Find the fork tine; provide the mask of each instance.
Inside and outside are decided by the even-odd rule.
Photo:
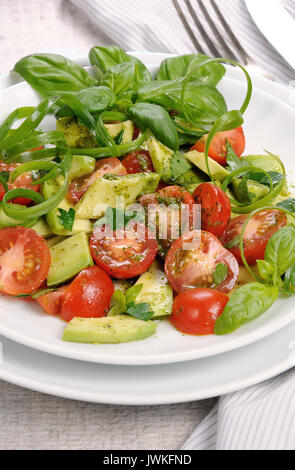
[[[198,18],[189,0],[184,0],[187,7],[193,19],[195,24],[198,29],[210,52],[214,57],[219,57],[220,55],[215,45],[210,38],[204,28],[202,24]]]
[[[175,8],[187,32],[189,36],[196,48],[199,53],[205,54],[205,52],[195,35],[192,30],[184,14],[183,13],[181,8],[177,0],[172,0]]]
[[[231,28],[218,7],[215,0],[209,0],[214,10],[225,30],[236,48],[238,52],[240,57],[242,58],[242,63],[243,61],[245,65],[248,61],[248,56],[246,52],[243,47],[234,34]]]
[[[218,42],[221,46],[225,52],[225,56],[230,59],[236,61],[239,59],[236,54],[232,51],[220,33],[216,25],[212,19],[207,9],[203,3],[203,0],[197,0],[199,6],[213,33],[217,39]]]

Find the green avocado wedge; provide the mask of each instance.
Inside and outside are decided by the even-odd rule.
[[[126,315],[117,315],[115,316],[111,316],[99,318],[86,318],[74,317],[71,321],[65,328],[63,336],[63,341],[83,343],[112,344],[123,343],[142,340],[152,336],[156,331],[157,327],[157,323],[153,321],[144,321],[133,318]]]

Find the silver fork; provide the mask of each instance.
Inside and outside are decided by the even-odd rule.
[[[198,31],[205,43],[210,55],[214,57],[223,57],[245,65],[253,73],[263,75],[274,80],[274,77],[263,71],[253,62],[235,35],[229,24],[220,10],[215,0],[209,0],[209,1],[225,32],[230,39],[233,47],[230,47],[219,30],[217,26],[210,16],[210,15],[202,0],[195,0],[199,7],[207,23],[208,24],[202,24],[195,11],[190,0],[184,0],[189,12]],[[178,0],[172,0],[176,10],[187,32],[198,52],[208,55],[208,52],[206,52],[193,31],[182,10]],[[210,28],[218,43],[218,49],[207,32],[208,26]]]

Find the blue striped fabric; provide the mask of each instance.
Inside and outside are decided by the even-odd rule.
[[[111,38],[113,42],[129,50],[184,53],[193,51],[194,47],[180,20],[171,0],[71,0],[74,4],[82,9],[95,24]],[[230,23],[232,29],[251,58],[258,65],[281,81],[289,82],[295,79],[295,72],[281,56],[263,36],[253,21],[247,9],[243,0],[217,0],[220,9]],[[182,10],[204,49],[209,53],[204,42],[197,32],[184,0],[179,0]],[[211,16],[224,36],[224,32],[208,0],[203,0]],[[284,0],[286,7],[290,13],[295,15],[294,0]],[[199,18],[203,23],[204,19],[198,5],[198,0],[191,0]],[[230,46],[230,38],[226,37]]]

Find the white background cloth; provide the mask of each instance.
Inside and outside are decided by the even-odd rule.
[[[183,449],[295,449],[295,372],[291,371],[261,385],[223,397],[206,418],[206,413],[213,407],[215,399],[189,404],[154,407],[121,407],[87,404],[63,400],[27,391],[4,383],[0,383],[0,449],[53,449],[174,449],[180,447],[192,430],[205,417],[201,424],[184,444]],[[193,51],[192,46],[173,10],[168,7],[169,0],[72,0],[74,4],[81,6],[98,28],[90,25],[83,13],[70,7],[68,2],[59,0],[44,1],[36,0],[2,0],[0,4],[1,32],[0,43],[4,52],[1,59],[1,73],[5,73],[22,55],[35,51],[61,49],[61,38],[65,54],[85,53],[91,45],[116,42],[126,48],[176,52]],[[220,0],[220,4],[227,16],[231,15],[233,29],[238,31],[240,39],[250,55],[262,66],[282,80],[287,81],[294,79],[294,73],[263,38],[257,36],[258,32],[243,8],[242,0]],[[124,14],[128,11],[128,19]]]
[[[95,449],[102,450],[113,449],[171,449],[180,448],[198,423],[200,423],[215,404],[216,400],[208,400],[178,405],[137,407],[101,405],[79,402],[52,397],[20,388],[0,381],[0,449]],[[64,49],[65,53],[86,54],[92,45],[112,42],[102,32],[89,23],[85,15],[75,9],[68,0],[0,0],[0,45],[1,49],[0,74],[6,74],[21,57],[32,52]]]

